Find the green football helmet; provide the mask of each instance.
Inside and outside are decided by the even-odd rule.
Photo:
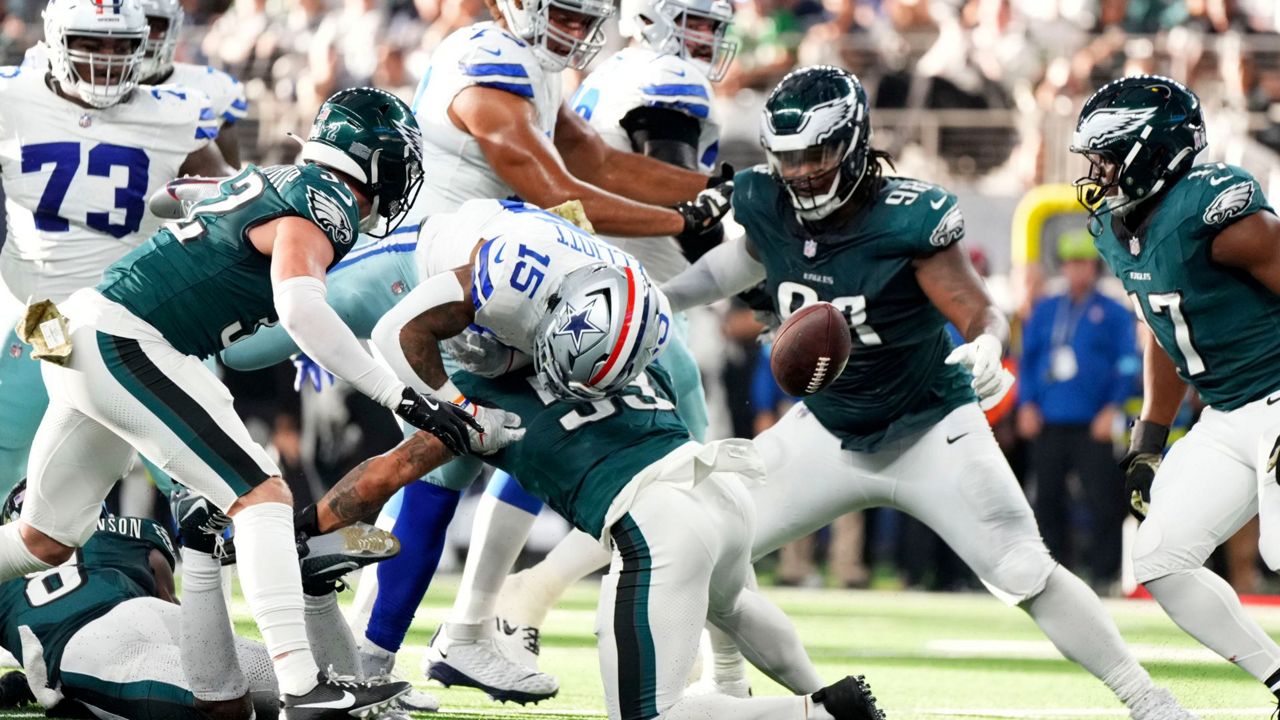
[[[1144,201],[1156,196],[1191,168],[1195,157],[1206,145],[1205,126],[1198,97],[1183,85],[1166,77],[1144,75],[1121,79],[1105,85],[1086,101],[1080,114],[1070,151],[1086,156],[1091,166],[1089,175],[1075,182],[1079,202],[1086,207],[1095,222],[1108,213],[1123,218]]]
[[[786,189],[797,214],[802,220],[817,221],[832,214],[852,197],[866,173],[870,155],[871,126],[866,92],[858,78],[845,70],[831,66],[814,66],[795,70],[782,79],[766,101],[761,126],[761,143],[767,155],[771,172]]]
[[[414,202],[423,182],[421,131],[410,108],[398,98],[385,90],[364,87],[338,91],[321,106],[300,155],[300,161],[315,163],[343,173],[357,181],[372,203],[372,211],[360,222],[360,230],[375,237],[385,237],[398,227]],[[380,219],[384,222],[382,231],[374,234]]]

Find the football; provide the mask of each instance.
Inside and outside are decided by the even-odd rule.
[[[771,358],[771,371],[782,390],[793,396],[808,396],[820,391],[828,386],[843,372],[851,351],[851,336],[846,318],[830,303],[821,302],[804,306],[785,321],[774,336]]]

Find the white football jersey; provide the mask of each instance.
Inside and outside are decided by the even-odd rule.
[[[701,132],[697,149],[700,169],[711,172],[717,159],[721,127],[714,106],[714,91],[710,82],[696,66],[679,56],[659,54],[645,47],[630,47],[619,51],[588,76],[570,101],[570,106],[594,128],[611,147],[629,152],[633,150],[630,138],[620,121],[632,110],[643,107],[657,107],[678,110],[700,121]],[[611,238],[610,241],[641,259],[651,276],[660,282],[670,279],[689,265],[674,238]]]
[[[425,181],[414,208],[409,215],[410,222],[429,214],[456,210],[464,201],[480,198],[512,198],[516,194],[493,171],[474,138],[456,127],[447,113],[455,96],[466,87],[477,86],[503,90],[528,100],[535,105],[538,125],[548,138],[553,137],[558,109],[562,101],[560,73],[548,73],[540,65],[528,44],[492,22],[482,22],[457,30],[445,39],[432,55],[430,65],[417,90],[412,107],[421,128],[423,140]]]
[[[422,227],[417,253],[420,278],[446,272],[466,264],[476,241],[485,240],[474,258],[472,299],[476,307],[475,325],[495,336],[501,342],[532,357],[534,331],[548,309],[550,298],[557,292],[565,275],[576,268],[602,262],[644,270],[636,258],[555,215],[519,201],[473,200],[465,203],[455,212],[431,216]]]
[[[8,235],[0,255],[0,275],[12,296],[19,300],[64,299],[77,289],[98,284],[104,269],[152,235],[162,223],[148,212],[146,202],[151,193],[176,176],[186,157],[216,138],[219,123],[202,92],[161,87],[138,87],[124,102],[108,108],[85,108],[56,94],[45,82],[45,72],[31,67],[0,67],[0,177],[4,188]]]

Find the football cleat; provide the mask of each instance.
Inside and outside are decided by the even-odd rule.
[[[403,680],[394,671],[396,655],[379,649],[371,652],[363,649],[359,652],[360,665],[362,674],[373,682],[391,682]],[[408,717],[409,712],[435,712],[439,710],[439,701],[433,695],[413,688],[395,700],[392,704],[389,712],[382,715],[379,720],[394,720],[399,716]]]
[[[513,624],[501,617],[496,617],[494,635],[497,645],[504,655],[527,669],[537,671],[540,654],[540,629],[530,626]]]
[[[447,633],[447,625],[442,625],[437,631],[424,657],[424,674],[446,687],[457,686],[472,687],[483,691],[495,700],[502,702],[511,701],[521,704],[534,703],[554,697],[558,692],[558,682],[554,676],[529,669],[506,657],[499,649],[494,639],[487,637],[474,640],[451,640]]]
[[[1130,717],[1134,720],[1200,720],[1198,716],[1181,707],[1170,691],[1164,688],[1153,686],[1129,703]]]
[[[877,708],[875,698],[863,676],[848,676],[837,682],[812,694],[811,698],[815,703],[819,703],[837,720],[884,720],[885,714]]]
[[[400,549],[399,541],[389,532],[364,523],[357,523],[352,526],[322,535],[311,537],[300,536],[299,552],[304,590],[309,595],[323,595],[334,590],[343,577],[357,569],[396,556]]]
[[[19,670],[13,670],[0,677],[0,708],[15,708],[36,703],[36,699],[28,684],[25,674]]]
[[[223,560],[232,555],[224,537],[225,530],[233,523],[228,516],[211,503],[208,499],[185,488],[179,488],[172,493],[170,499],[171,513],[177,525],[180,544],[195,551],[207,554]]]
[[[744,679],[722,682],[707,678],[698,680],[687,686],[683,694],[686,697],[695,697],[713,695],[725,695],[736,698],[745,699],[754,696],[749,679]]]
[[[284,694],[281,698],[283,720],[334,720],[353,717],[362,718],[369,717],[389,707],[394,700],[410,690],[412,685],[402,681],[378,684],[371,682],[362,682],[346,676],[328,675],[322,672],[318,677],[318,684],[310,692],[299,696]]]

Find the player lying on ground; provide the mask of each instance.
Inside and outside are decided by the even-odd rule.
[[[0,644],[22,660],[30,693],[25,701],[38,701],[52,717],[125,717],[143,720],[216,719],[273,718],[279,714],[279,694],[268,651],[261,643],[233,636],[222,587],[221,530],[231,522],[202,498],[184,490],[172,500],[182,546],[182,602],[179,608],[174,585],[174,548],[166,530],[149,519],[103,516],[89,540],[67,564],[0,584]],[[357,661],[354,641],[342,619],[332,581],[350,567],[390,556],[398,548],[392,544],[381,552],[354,556],[312,554],[303,570],[307,607],[307,631],[319,662],[342,673],[354,672]],[[16,521],[26,489],[20,485],[4,503],[5,521]],[[380,531],[369,529],[369,540],[394,539]],[[5,697],[7,707],[23,702],[19,698]]]
[[[1197,96],[1179,83],[1164,77],[1142,76],[1115,81],[1099,90],[1082,108],[1071,149],[1091,161],[1091,173],[1078,182],[1098,249],[1124,285],[1145,328],[1143,409],[1123,463],[1133,514],[1142,520],[1133,549],[1134,573],[1176,623],[1194,637],[1265,684],[1280,700],[1280,648],[1246,613],[1231,586],[1203,565],[1213,550],[1257,514],[1261,519],[1260,554],[1272,571],[1280,570],[1280,491],[1276,457],[1280,449],[1280,336],[1275,325],[1280,313],[1280,225],[1258,182],[1244,169],[1223,164],[1194,165],[1195,156],[1206,146],[1204,121]],[[1171,425],[1190,384],[1208,406],[1190,432],[1160,461]]]
[[[44,10],[44,48],[28,65],[0,68],[0,163],[5,200],[7,238],[0,255],[4,289],[0,294],[0,326],[5,334],[0,365],[0,492],[6,492],[26,475],[32,440],[49,401],[39,367],[14,329],[26,313],[28,303],[47,299],[60,303],[76,290],[100,283],[104,269],[152,236],[161,223],[145,211],[148,194],[173,178],[186,174],[221,175],[232,173],[214,144],[221,122],[204,93],[174,88],[138,87],[144,70],[148,21],[138,0],[122,0],[105,8],[92,0],[52,0]]]
[[[1008,324],[993,304],[959,244],[965,228],[954,196],[937,186],[903,178],[881,177],[883,154],[871,148],[869,110],[860,81],[841,69],[814,66],[793,72],[771,93],[762,118],[762,143],[771,163],[739,174],[733,207],[748,236],[718,247],[664,286],[676,310],[735,294],[764,280],[780,318],[817,301],[829,301],[847,315],[854,347],[846,369],[833,385],[796,405],[780,422],[757,438],[771,482],[751,489],[760,517],[752,556],[758,558],[852,511],[886,505],[907,512],[937,531],[998,597],[1025,610],[1062,652],[1105,682],[1139,719],[1193,718],[1137,664],[1090,588],[1051,558],[1040,537],[1033,515],[977,404],[996,401],[1009,387],[999,364]],[[725,656],[731,648],[719,642],[716,682],[724,692],[747,691],[742,663]],[[563,586],[529,591],[529,602],[554,602]],[[944,327],[950,320],[970,342],[954,350]]]
[[[471,415],[413,392],[365,352],[325,301],[324,273],[348,252],[358,227],[395,229],[422,180],[416,124],[405,104],[384,91],[362,88],[339,92],[321,107],[298,165],[249,168],[220,185],[220,196],[197,205],[188,219],[172,223],[110,269],[97,287],[81,290],[59,306],[68,320],[50,319],[42,332],[53,359],[41,365],[52,399],[34,444],[28,493],[20,521],[0,527],[0,577],[10,578],[63,563],[92,532],[99,503],[128,468],[135,448],[177,480],[203,495],[235,520],[241,586],[272,656],[290,718],[344,716],[344,709],[390,699],[399,692],[388,686],[353,692],[324,681],[308,649],[289,491],[273,461],[250,437],[225,387],[199,362],[262,324],[279,320],[301,346],[342,377],[410,423],[442,436],[450,453],[466,452]]]

